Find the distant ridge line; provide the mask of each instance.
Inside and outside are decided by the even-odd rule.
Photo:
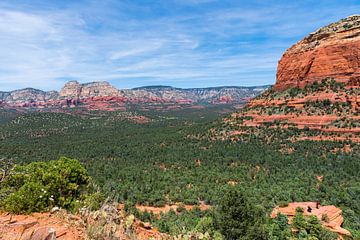
[[[146,86],[129,89],[119,89],[104,81],[85,83],[80,83],[77,81],[68,81],[60,91],[44,91],[32,88],[27,88],[6,92],[0,92],[0,106],[4,107],[33,107],[37,108],[54,107],[72,107],[82,105],[87,105],[94,108],[98,105],[102,108],[107,104],[110,109],[114,105],[121,107],[126,103],[133,103],[137,104],[148,103],[164,103],[187,104],[206,103],[213,104],[236,103],[243,103],[256,96],[268,89],[271,85],[261,86],[252,86],[248,87],[242,86],[224,86],[200,88],[179,88],[163,85],[158,85]]]
[[[113,87],[119,90],[138,90],[153,89],[160,88],[165,89],[165,88],[181,90],[186,90],[207,89],[222,89],[226,88],[245,89],[266,88],[269,88],[274,85],[271,84],[266,84],[268,85],[247,86],[243,86],[225,85],[209,87],[198,87],[188,88],[176,87],[165,85],[147,85],[138,87],[130,88],[121,88]],[[29,87],[24,87],[26,88],[21,88],[8,91],[4,91],[0,90],[0,93],[9,93],[19,91],[23,91],[30,90],[42,92],[60,92],[57,90],[48,90],[48,91],[37,88]],[[92,82],[82,83],[78,83],[81,85],[85,85],[83,86],[94,84],[106,83],[110,85],[109,82],[105,81],[94,81]],[[70,81],[66,83],[76,82],[78,81]]]

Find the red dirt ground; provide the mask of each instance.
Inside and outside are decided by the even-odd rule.
[[[198,205],[184,205],[180,203],[179,204],[167,205],[166,205],[163,207],[144,206],[142,205],[137,204],[136,207],[139,211],[144,212],[146,211],[150,213],[151,212],[156,215],[160,215],[162,213],[166,213],[172,210],[176,212],[176,211],[178,208],[178,207],[182,206],[188,211],[189,211],[196,207]],[[201,211],[205,211],[211,208],[211,206],[210,205],[206,205],[204,202],[200,202],[200,203],[198,206]]]

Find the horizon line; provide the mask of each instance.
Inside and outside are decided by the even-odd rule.
[[[128,88],[119,88],[113,85],[107,81],[96,81],[81,83],[76,80],[72,80],[64,84],[64,87],[67,83],[72,82],[77,82],[81,85],[83,85],[95,83],[109,83],[109,85],[119,90],[135,90],[143,88],[156,88],[154,87],[163,88],[169,88],[186,90],[193,89],[202,89],[221,88],[249,88],[266,87],[270,87],[276,84],[253,85],[248,86],[244,85],[222,85],[203,87],[176,87],[168,85],[144,85],[136,87]],[[62,88],[58,90],[43,90],[38,88],[28,87],[24,87],[26,88],[22,88],[10,90],[6,91],[0,90],[0,93],[10,93],[15,91],[28,90],[33,89],[31,90],[36,90],[44,92],[59,92]]]

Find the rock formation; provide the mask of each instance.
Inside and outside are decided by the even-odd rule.
[[[2,101],[10,103],[23,103],[28,102],[26,103],[32,102],[47,101],[52,99],[56,99],[58,98],[58,94],[56,91],[52,91],[46,92],[36,89],[31,88],[27,88],[25,89],[17,90],[10,92],[0,92],[0,101]]]
[[[59,93],[60,98],[61,97],[68,98],[87,98],[101,96],[120,96],[121,94],[119,90],[112,86],[107,82],[97,82],[82,84],[76,81],[71,81],[67,83],[66,83]]]
[[[287,50],[279,62],[276,83],[274,87],[275,90],[284,90],[290,87],[303,87],[312,82],[321,80],[327,77],[331,77],[337,81],[352,84],[359,86],[360,76],[360,15],[354,15],[341,20],[319,29],[302,40]]]
[[[273,210],[271,214],[271,218],[275,218],[280,213],[286,215],[289,219],[289,223],[291,223],[294,216],[297,208],[302,208],[305,216],[309,216],[314,215],[320,220],[322,225],[326,228],[333,232],[337,233],[341,239],[345,236],[351,236],[351,233],[347,230],[341,227],[344,220],[342,214],[342,210],[334,206],[321,206],[315,202],[293,202],[295,203],[290,203],[285,207],[277,207]],[[322,219],[325,214],[328,218],[327,222]]]
[[[332,140],[360,142],[360,20],[360,16],[351,16],[340,21],[321,28],[287,50],[279,62],[276,84],[270,89],[249,102],[244,109],[225,119],[224,123],[229,130],[224,136],[235,140],[242,139],[244,135],[252,136],[262,134],[267,139],[271,138],[267,130],[277,128],[290,129],[289,140]],[[260,133],[257,128],[263,126],[266,130]],[[293,127],[305,131],[292,131]],[[310,134],[309,130],[314,130]]]
[[[0,92],[0,106],[11,108],[17,108],[21,107],[32,108],[61,108],[81,106],[93,110],[124,110],[124,104],[196,104],[206,103],[212,104],[243,103],[266,90],[270,86],[250,87],[231,87],[201,88],[185,89],[162,86],[154,86],[120,90],[114,87],[107,82],[96,82],[81,84],[76,81],[69,81],[59,92],[53,91],[47,92],[30,88],[8,92]]]
[[[74,240],[76,239],[81,240],[85,239],[85,228],[81,226],[80,222],[75,220],[75,217],[72,221],[64,218],[65,214],[63,216],[57,215],[52,215],[48,213],[35,213],[31,215],[12,215],[0,212],[0,239],[13,240],[21,239],[22,240],[38,240],[55,239]]]
[[[69,82],[65,84],[63,88],[60,90],[59,95],[61,97],[71,97],[75,98],[79,97],[81,89],[81,86],[79,82],[75,81],[69,81]]]
[[[116,239],[127,240],[136,239],[140,240],[155,239],[172,239],[169,235],[160,232],[149,223],[145,223],[136,218],[132,215],[127,216],[123,209],[117,209],[115,204],[108,204],[102,206],[98,211],[89,211],[89,209],[82,209],[79,214],[74,215],[63,210],[59,209],[55,212],[37,213],[33,213],[29,215],[16,215],[0,212],[0,240],[50,240],[54,239],[71,240],[100,239]]]

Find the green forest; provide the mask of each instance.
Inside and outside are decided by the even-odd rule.
[[[221,119],[228,114],[221,111],[221,107],[210,107],[202,109],[188,109],[163,112],[157,111],[141,111],[134,109],[130,112],[94,112],[78,115],[70,111],[65,113],[39,112],[20,114],[4,110],[0,111],[0,157],[2,164],[9,161],[21,165],[37,162],[46,162],[64,157],[79,160],[104,196],[108,196],[119,202],[126,203],[128,211],[133,211],[140,218],[150,221],[162,231],[177,235],[183,231],[205,230],[215,238],[218,234],[227,239],[337,239],[322,228],[316,219],[305,219],[298,211],[297,234],[292,233],[283,215],[273,220],[269,220],[269,214],[274,207],[296,201],[318,201],[323,205],[334,205],[342,209],[345,220],[344,227],[352,232],[355,239],[360,239],[360,149],[358,144],[348,142],[308,141],[284,142],[282,136],[293,134],[294,129],[283,130],[273,136],[271,144],[253,136],[245,141],[218,140],[211,137],[210,129],[222,129]],[[217,206],[216,211],[201,212],[197,209],[179,214],[171,212],[158,219],[151,215],[137,212],[132,207],[136,204],[159,206],[181,202],[185,204],[198,204],[202,201],[212,206]],[[234,226],[235,231],[227,230],[240,214],[244,220],[243,226]],[[141,124],[133,121],[128,116],[146,116],[150,121]],[[346,143],[353,150],[349,152],[333,150],[343,148]],[[221,206],[234,205],[243,207],[243,209],[227,209]],[[319,182],[316,176],[323,176],[323,181]],[[242,216],[245,209],[249,216]]]

